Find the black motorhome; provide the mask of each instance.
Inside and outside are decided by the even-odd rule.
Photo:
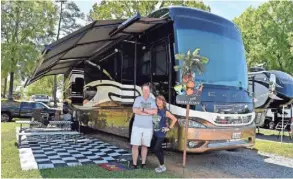
[[[186,115],[186,106],[176,104],[176,92],[173,87],[182,80],[181,75],[182,71],[174,71],[174,65],[182,65],[182,61],[175,60],[175,54],[182,53],[186,54],[188,50],[200,49],[200,55],[208,58],[209,62],[205,67],[205,72],[201,75],[196,74],[195,82],[205,84],[201,96],[201,105],[191,105],[187,142],[187,152],[203,152],[211,150],[228,149],[253,146],[255,139],[254,111],[252,98],[247,91],[248,87],[246,58],[245,51],[240,31],[233,22],[208,12],[186,7],[169,7],[155,11],[147,17],[141,17],[139,13],[127,20],[102,20],[96,21],[69,35],[49,45],[44,55],[44,60],[35,72],[29,83],[31,83],[45,75],[60,74],[66,74],[79,65],[83,65],[84,77],[84,95],[87,101],[82,105],[74,105],[77,112],[77,117],[83,125],[106,132],[127,137],[129,136],[130,122],[133,116],[132,107],[135,98],[141,95],[141,85],[147,82],[151,83],[153,88],[151,96],[154,97],[159,94],[164,96],[167,101],[167,107],[178,119],[178,124],[167,136],[168,146],[177,150],[184,150],[184,130]]]

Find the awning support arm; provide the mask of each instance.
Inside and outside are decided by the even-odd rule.
[[[100,60],[98,61],[101,62],[115,54],[119,52],[118,48],[117,50],[116,48],[115,51],[107,56]]]
[[[131,25],[136,22],[140,20],[141,19],[141,15],[138,13],[136,13],[136,14],[127,20],[125,21],[120,25],[109,33],[110,38],[111,37],[123,31],[123,30]]]

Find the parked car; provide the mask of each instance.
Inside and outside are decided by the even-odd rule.
[[[267,113],[265,118],[265,122],[263,127],[268,129],[272,129],[272,130],[276,128],[277,124],[280,122],[282,122],[282,108],[278,108],[280,109],[269,109]],[[289,123],[288,129],[290,129],[291,111],[290,107],[289,109],[284,109],[284,123],[290,122]]]
[[[30,101],[39,102],[46,103],[44,104],[49,104],[50,103],[50,99],[48,95],[45,95],[39,94],[37,95],[32,95]]]
[[[42,113],[48,113],[49,115],[49,120],[53,119],[57,110],[59,111],[59,109],[53,108],[51,108],[45,104],[40,102],[24,102],[10,101],[6,101],[8,102],[3,102],[1,105],[1,122],[6,122],[10,121],[14,118],[31,118],[32,116],[33,110],[37,108],[42,109]]]

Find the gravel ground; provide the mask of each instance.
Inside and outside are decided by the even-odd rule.
[[[283,157],[271,154],[259,152],[253,150],[245,149],[240,149],[235,151],[219,151],[211,152],[200,154],[188,154],[187,159],[187,166],[184,170],[181,166],[182,164],[182,153],[176,152],[166,151],[165,154],[166,155],[165,162],[171,172],[175,175],[179,177],[195,177],[218,178],[223,177],[227,178],[231,177],[260,178],[293,178],[293,159]],[[100,139],[126,149],[130,149],[128,141],[124,139],[114,136],[107,134],[100,134],[93,134]],[[150,154],[148,158],[151,167],[157,166],[157,160],[154,156]]]
[[[251,150],[247,149],[243,149],[235,152],[223,151],[213,152],[199,155],[189,154],[188,157],[188,165],[190,170],[196,171],[200,169],[204,171],[205,170],[213,172],[214,171],[228,175],[236,177],[240,177],[251,178],[249,177],[258,178],[270,178],[274,177],[281,178],[289,178],[293,177],[293,159],[289,159],[287,158],[265,153],[258,152]],[[217,176],[210,176],[213,177],[219,177]]]

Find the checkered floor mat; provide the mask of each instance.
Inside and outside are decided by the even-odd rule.
[[[128,151],[119,148],[110,144],[101,141],[95,138],[87,138],[80,135],[75,145],[74,140],[58,140],[63,136],[58,135],[49,138],[52,139],[47,142],[46,143],[42,137],[27,138],[30,140],[24,140],[21,147],[19,150],[19,154],[22,171],[23,170],[51,168],[70,166],[82,165],[89,164],[98,164],[112,162],[119,158],[123,155],[131,155]]]
[[[39,136],[27,136],[23,138],[24,144],[28,144],[27,140],[28,141],[35,141],[39,142],[48,141],[52,141],[65,140],[63,139],[69,140],[73,140],[77,137],[78,140],[83,140],[88,139],[84,137],[78,134],[79,135],[65,135],[57,134],[55,135],[47,136],[43,135]],[[93,139],[95,138],[90,138]]]

